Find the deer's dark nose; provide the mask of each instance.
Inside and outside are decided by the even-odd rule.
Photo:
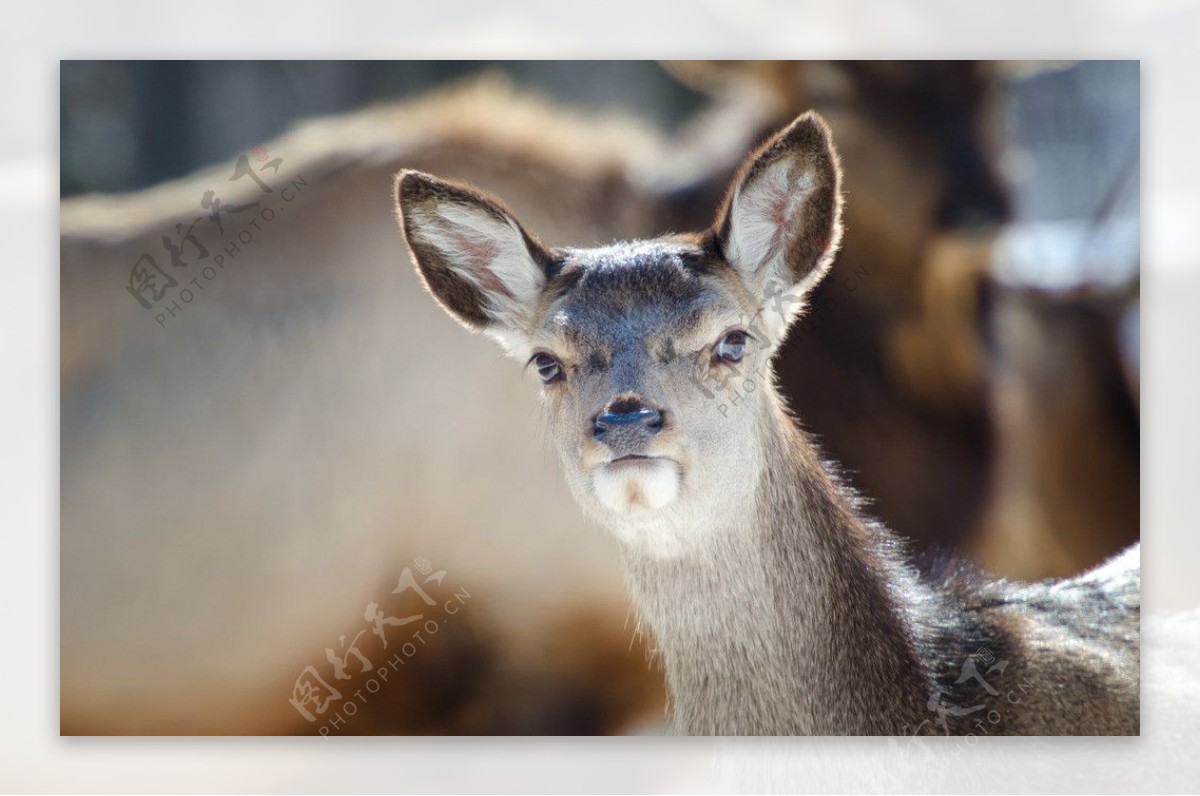
[[[598,440],[611,430],[626,429],[644,429],[653,434],[658,432],[663,426],[662,413],[658,410],[647,406],[637,398],[618,398],[610,403],[593,421],[593,435]]]

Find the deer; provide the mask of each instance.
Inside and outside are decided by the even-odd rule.
[[[826,121],[810,110],[770,137],[742,162],[708,230],[580,248],[547,246],[521,224],[501,201],[467,184],[405,168],[395,176],[394,207],[420,282],[442,308],[465,328],[492,337],[541,382],[541,407],[569,487],[582,511],[615,538],[629,594],[667,678],[667,725],[673,734],[705,735],[1136,734],[1139,730],[1140,547],[1135,545],[1073,579],[1017,584],[988,578],[967,564],[946,558],[910,559],[900,538],[869,516],[857,495],[783,402],[773,380],[772,361],[812,290],[830,271],[842,239],[841,165]],[[744,384],[736,406],[718,404],[708,386],[732,379]]]

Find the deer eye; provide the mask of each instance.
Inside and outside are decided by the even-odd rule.
[[[715,346],[715,353],[717,357],[727,362],[734,363],[740,362],[743,358],[746,341],[748,336],[746,332],[738,330],[727,333]]]
[[[560,362],[552,356],[543,352],[539,352],[532,357],[530,361],[535,367],[544,384],[548,384],[554,382],[562,377],[562,368]]]

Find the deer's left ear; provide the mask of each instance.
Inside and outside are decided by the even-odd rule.
[[[732,266],[760,305],[760,317],[773,337],[779,339],[801,307],[806,296],[828,271],[841,239],[841,172],[825,121],[811,110],[775,135],[747,159],[733,183],[713,229],[725,260]]]

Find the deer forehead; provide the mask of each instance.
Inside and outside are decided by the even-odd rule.
[[[664,240],[626,242],[594,249],[570,249],[562,251],[562,267],[547,289],[549,300],[539,328],[539,337],[564,344],[581,355],[636,348],[647,351],[685,343],[712,326],[732,324],[744,315],[735,293],[728,287],[727,266],[719,257],[696,243]]]

